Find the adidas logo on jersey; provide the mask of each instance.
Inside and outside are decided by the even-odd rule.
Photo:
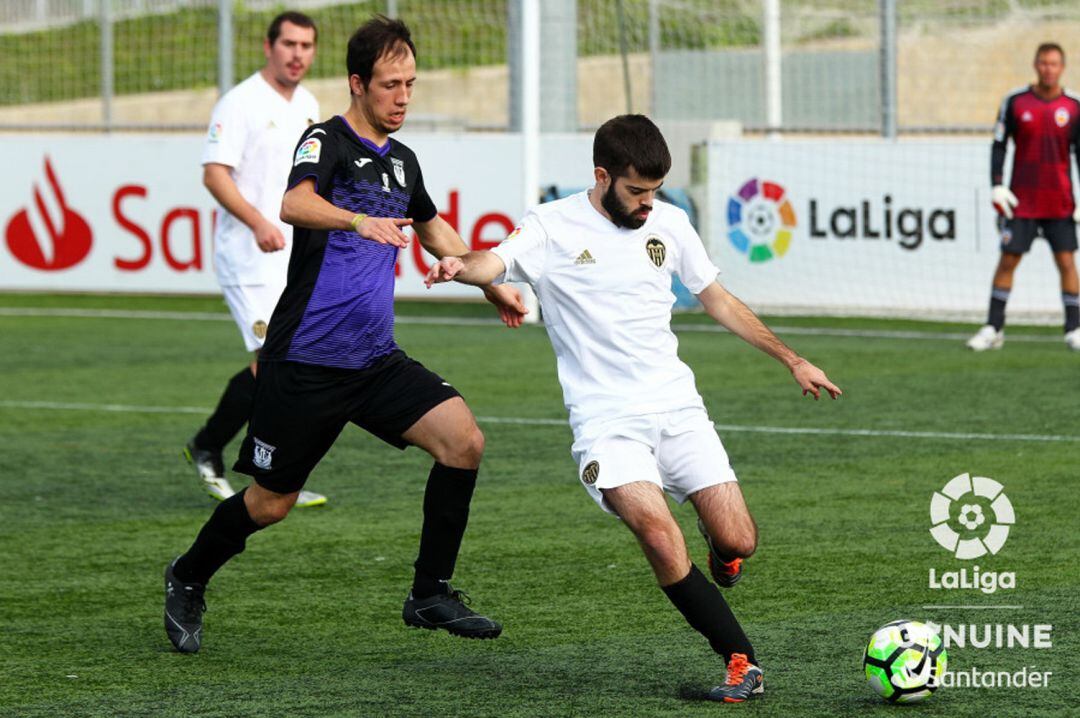
[[[574,263],[576,265],[595,264],[596,260],[592,256],[590,252],[586,249],[578,256]]]

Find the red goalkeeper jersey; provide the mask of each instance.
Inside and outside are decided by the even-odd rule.
[[[1006,144],[1011,136],[1015,148],[1011,175],[1010,188],[1019,201],[1014,211],[1016,217],[1042,219],[1058,219],[1071,217],[1075,206],[1070,170],[1070,152],[1075,154],[1080,137],[1080,98],[1066,90],[1054,100],[1042,100],[1029,86],[1013,92],[1006,97],[1000,108],[995,126],[991,162],[991,185],[1002,184]]]

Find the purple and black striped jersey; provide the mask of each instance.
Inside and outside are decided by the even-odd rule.
[[[310,229],[296,226],[287,285],[272,316],[260,360],[285,361],[361,370],[395,350],[393,303],[397,248],[367,240],[352,231]],[[425,189],[419,164],[412,150],[390,138],[382,148],[356,134],[344,118],[338,116],[309,128],[298,143],[288,184],[290,188],[309,178],[314,180],[317,193],[336,207],[375,217],[408,217],[422,223],[433,219],[438,212]]]

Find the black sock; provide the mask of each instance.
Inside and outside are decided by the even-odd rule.
[[[468,519],[470,504],[478,473],[477,469],[464,469],[448,467],[436,462],[433,466],[427,483],[423,506],[424,518],[418,557],[414,565],[416,570],[412,592],[414,597],[423,598],[448,591],[447,583],[452,576],[456,560]]]
[[[709,641],[711,647],[727,664],[732,653],[741,653],[746,655],[749,662],[757,665],[753,647],[716,586],[707,580],[697,567],[692,564],[689,574],[683,579],[674,584],[661,587],[669,599],[684,616],[689,624]]]
[[[176,561],[173,571],[177,578],[184,583],[197,583],[206,585],[215,572],[230,559],[244,550],[247,537],[260,529],[249,514],[244,502],[245,488],[219,504],[200,532],[190,549]]]
[[[1065,322],[1064,331],[1069,332],[1080,327],[1080,295],[1063,292],[1062,297],[1065,313]]]
[[[196,436],[194,442],[198,449],[220,452],[237,434],[250,418],[255,396],[255,377],[248,366],[230,379],[216,409]]]
[[[1005,312],[1006,306],[1010,293],[1010,289],[1001,288],[996,286],[992,288],[987,324],[993,326],[997,331],[1001,331],[1005,323]]]

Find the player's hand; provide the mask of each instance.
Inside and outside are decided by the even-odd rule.
[[[464,262],[458,257],[449,256],[451,257],[445,257],[434,264],[430,269],[425,278],[425,286],[430,289],[435,283],[443,283],[451,281],[464,267]]]
[[[502,284],[500,285],[488,286],[483,289],[485,298],[497,308],[500,318],[507,327],[512,328],[520,327],[528,310],[524,305],[519,291],[508,285]]]
[[[361,237],[382,244],[388,244],[400,248],[406,248],[409,243],[409,237],[402,232],[400,228],[410,226],[414,221],[409,218],[384,218],[367,216],[357,225],[356,230]]]
[[[997,206],[1003,215],[1008,219],[1013,219],[1013,210],[1018,204],[1018,200],[1014,193],[1008,188],[1003,185],[997,185],[992,188],[991,197],[993,204]]]
[[[260,250],[265,253],[269,253],[281,250],[285,248],[286,244],[284,236],[280,230],[276,225],[269,221],[264,221],[254,228],[255,241]]]
[[[800,358],[790,369],[793,377],[803,390],[803,395],[812,394],[815,400],[820,399],[820,390],[825,389],[833,400],[842,395],[842,391],[828,379],[824,372],[805,359]]]

